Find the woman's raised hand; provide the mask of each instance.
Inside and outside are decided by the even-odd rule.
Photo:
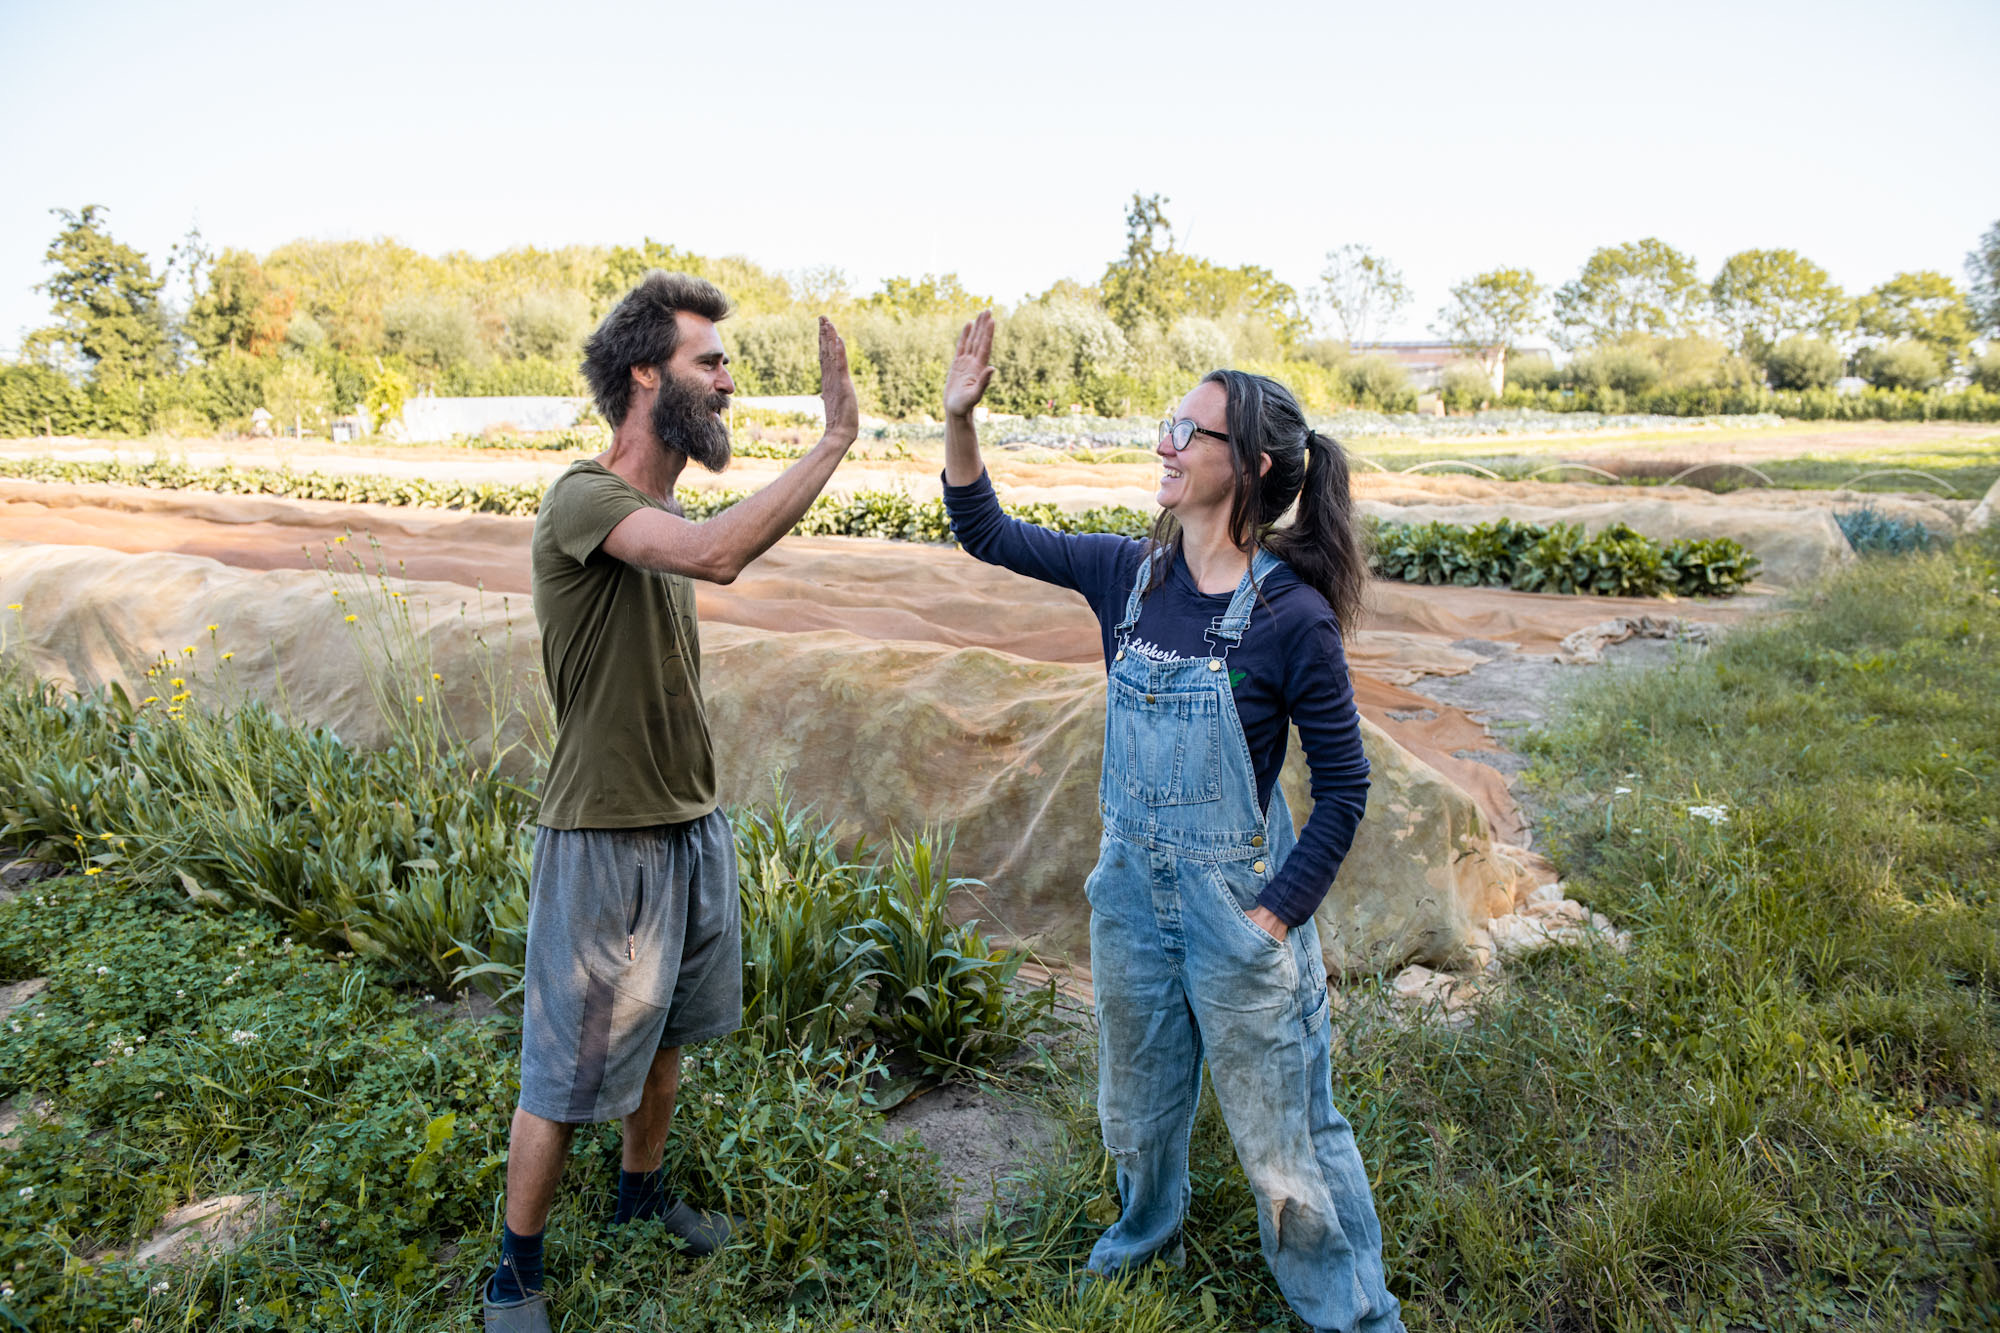
[[[994,374],[990,361],[993,338],[993,319],[990,311],[982,311],[974,320],[964,326],[958,338],[954,356],[946,378],[943,403],[947,417],[967,418],[980,401]]]

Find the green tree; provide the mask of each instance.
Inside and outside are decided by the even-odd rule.
[[[295,310],[311,316],[323,329],[331,345],[357,355],[371,356],[383,353],[384,309],[396,300],[437,288],[441,266],[435,261],[393,241],[336,241],[298,240],[279,247],[263,258],[262,267],[272,283],[296,293]]]
[[[1174,253],[1170,224],[1164,212],[1167,197],[1134,193],[1125,213],[1127,238],[1125,256],[1109,264],[1099,284],[1107,312],[1127,334],[1143,322],[1166,328],[1178,312],[1178,295],[1167,257]]]
[[[1845,361],[1838,349],[1824,340],[1793,335],[1773,345],[1766,353],[1763,360],[1770,386],[1782,390],[1822,389],[1832,386],[1842,373]]]
[[[1913,340],[1930,348],[1946,370],[1963,362],[1974,336],[1973,314],[1957,284],[1944,274],[1929,270],[1899,273],[1861,297],[1858,309],[1860,327],[1866,332],[1889,341]]]
[[[1313,296],[1329,313],[1340,338],[1351,345],[1366,341],[1370,333],[1389,321],[1410,304],[1411,294],[1400,269],[1364,245],[1348,244],[1326,253],[1326,263]]]
[[[989,398],[996,410],[1034,415],[1062,410],[1078,400],[1100,412],[1121,412],[1131,387],[1118,379],[1128,368],[1131,350],[1125,335],[1097,302],[1057,298],[1024,304],[999,323],[992,353],[996,374]]]
[[[78,362],[95,386],[117,390],[121,399],[174,369],[173,339],[160,294],[164,283],[144,254],[115,240],[103,224],[103,207],[89,204],[79,211],[52,210],[64,224],[44,255],[54,273],[36,288],[50,295],[57,324],[28,335],[24,348],[31,354]]]
[[[1982,388],[1992,393],[2000,394],[2000,345],[1992,345],[1972,363],[1970,368],[1973,380]]]
[[[1853,323],[1852,303],[1822,268],[1789,249],[1742,251],[1726,260],[1710,285],[1710,298],[1718,319],[1736,351],[1762,363],[1776,344],[1793,337],[1835,338]]]
[[[303,359],[287,358],[263,381],[264,403],[281,431],[321,425],[328,413],[334,388],[328,378]]]
[[[1594,251],[1577,278],[1560,286],[1555,293],[1556,340],[1566,349],[1612,340],[1632,332],[1674,337],[1690,331],[1700,318],[1705,295],[1692,258],[1655,237]]]
[[[391,303],[382,313],[384,347],[406,358],[413,367],[436,374],[460,363],[478,365],[486,359],[477,313],[469,302],[414,292]]]
[[[967,318],[990,305],[990,299],[968,292],[955,272],[942,275],[926,274],[917,279],[898,276],[884,279],[882,290],[863,299],[860,303],[864,308],[883,312],[899,318],[918,318],[939,315]]]
[[[1502,389],[1507,351],[1523,336],[1538,329],[1544,320],[1541,309],[1545,290],[1529,269],[1501,269],[1479,274],[1450,288],[1450,302],[1440,310],[1433,328],[1479,362],[1496,394]]]
[[[90,407],[86,394],[66,376],[47,366],[31,365],[0,365],[0,437],[15,438],[53,433],[66,434],[89,429]]]
[[[231,349],[257,357],[272,352],[284,339],[295,309],[296,295],[272,282],[253,253],[227,248],[211,262],[199,257],[190,276],[195,292],[183,325],[203,362],[212,362]]]
[[[789,278],[795,306],[814,314],[832,314],[854,304],[849,281],[844,271],[833,265],[815,265],[795,272]]]
[[[736,315],[747,316],[785,312],[793,303],[792,287],[784,277],[737,255],[716,259],[689,252],[648,237],[638,247],[618,246],[608,252],[591,288],[598,314],[608,310],[652,269],[685,272],[711,281],[729,297]]]
[[[1135,194],[1126,211],[1127,245],[1125,256],[1109,264],[1099,285],[1105,309],[1128,337],[1143,325],[1169,330],[1184,315],[1220,321],[1242,319],[1262,324],[1274,333],[1280,345],[1288,347],[1305,332],[1296,291],[1260,266],[1224,267],[1175,249],[1164,208],[1165,196]]]
[[[589,298],[581,292],[557,289],[540,289],[523,294],[513,302],[506,315],[505,345],[510,354],[517,359],[537,358],[554,361],[580,362],[582,343],[591,330]]]
[[[1966,262],[1971,302],[1978,327],[1989,337],[2000,337],[2000,222],[1995,222],[1982,236],[1976,249],[1968,253]]]
[[[1872,346],[1864,349],[1856,360],[1859,373],[1877,388],[1924,390],[1936,386],[1943,377],[1944,367],[1941,356],[1928,344],[1914,340],[1903,340],[1897,342]]]
[[[381,431],[392,421],[399,418],[405,404],[414,391],[414,387],[398,364],[377,360],[362,402],[368,412],[374,430]]]

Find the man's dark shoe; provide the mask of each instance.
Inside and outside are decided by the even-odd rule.
[[[726,1243],[735,1228],[743,1223],[744,1219],[729,1214],[698,1209],[676,1197],[657,1218],[668,1232],[680,1240],[689,1254],[700,1257],[712,1254]]]
[[[548,1298],[545,1292],[535,1292],[522,1300],[511,1302],[494,1302],[489,1298],[483,1301],[484,1327],[486,1333],[550,1333],[551,1327],[548,1311]]]

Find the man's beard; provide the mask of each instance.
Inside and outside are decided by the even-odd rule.
[[[732,453],[730,433],[726,422],[718,414],[725,412],[729,403],[729,394],[710,393],[668,374],[663,376],[660,389],[651,412],[651,425],[657,437],[666,447],[677,450],[709,471],[720,473],[730,464]]]

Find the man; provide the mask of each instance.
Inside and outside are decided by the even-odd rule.
[[[719,472],[731,458],[725,411],[734,386],[716,324],[730,313],[726,296],[706,280],[654,270],[607,315],[586,344],[583,371],[614,434],[609,450],[568,469],[546,493],[532,539],[532,594],[558,723],[531,868],[520,1100],[511,1129],[503,1250],[483,1303],[487,1330],[539,1333],[550,1328],[542,1276],[541,1238],[575,1124],[623,1119],[623,1144],[614,1220],[657,1219],[694,1254],[711,1253],[728,1238],[731,1220],[670,1197],[661,1178],[664,1146],[678,1091],[681,1046],[734,1031],[742,1015],[739,905],[733,832],[717,806],[714,758],[704,713],[692,578],[726,585],[797,523],[859,433],[856,402],[844,345],[828,320],[818,322],[826,432],[815,448],[764,488],[706,522],[687,521],[674,499],[674,485],[689,460]]]

